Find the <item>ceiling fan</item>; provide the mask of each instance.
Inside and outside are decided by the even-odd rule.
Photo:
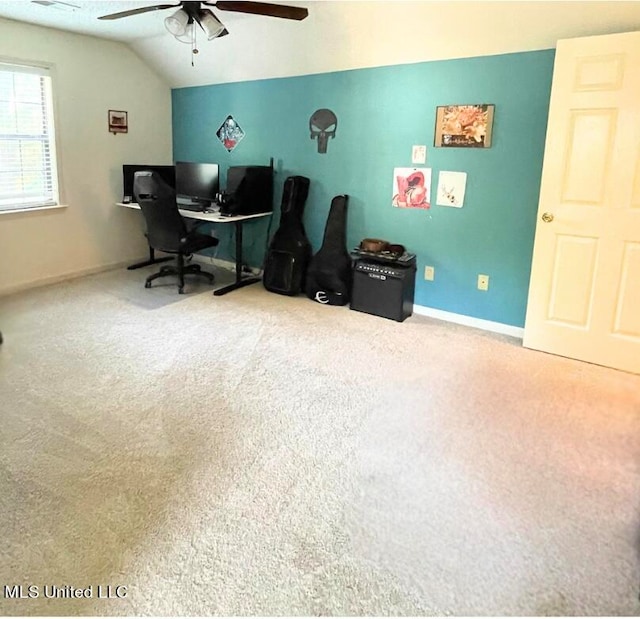
[[[209,41],[213,39],[230,34],[225,27],[208,7],[214,7],[219,10],[275,17],[300,21],[308,17],[308,10],[305,8],[260,2],[221,0],[211,2],[204,1],[184,1],[177,4],[162,4],[138,8],[102,16],[97,19],[104,20],[113,20],[153,11],[178,8],[176,12],[165,19],[165,27],[179,41],[192,44],[192,53],[197,54],[195,24],[199,25]]]
[[[192,58],[191,64],[194,65],[194,55],[199,53],[196,43],[196,24],[201,28],[208,40],[212,40],[229,34],[226,28],[208,7],[214,7],[219,10],[275,17],[301,21],[309,15],[306,8],[259,2],[224,0],[214,2],[204,1],[183,1],[177,4],[162,4],[128,10],[99,17],[100,20],[113,20],[153,11],[177,8],[176,12],[165,19],[165,27],[176,39],[182,42],[191,44]]]

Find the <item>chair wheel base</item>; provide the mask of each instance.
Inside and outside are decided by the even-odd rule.
[[[168,265],[162,266],[158,272],[152,275],[148,276],[145,282],[145,288],[151,288],[151,282],[159,278],[170,276],[178,277],[178,290],[179,294],[185,294],[185,288],[184,275],[194,275],[206,278],[212,285],[215,280],[214,275],[206,271],[202,271],[200,265],[192,264],[184,266],[179,263],[175,266]]]

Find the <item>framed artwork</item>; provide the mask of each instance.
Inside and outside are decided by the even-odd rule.
[[[492,129],[495,104],[469,104],[461,105],[438,106],[436,110],[435,147],[443,147],[489,148],[491,144]]]
[[[233,151],[246,134],[237,122],[231,115],[228,115],[216,132],[216,136],[226,149],[229,152]]]
[[[109,132],[116,133],[128,133],[128,115],[126,111],[108,110],[108,120]]]

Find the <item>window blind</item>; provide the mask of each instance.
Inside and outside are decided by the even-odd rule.
[[[51,84],[51,78],[46,68],[30,66],[12,65],[0,63],[0,210],[19,210],[58,204],[58,194]]]

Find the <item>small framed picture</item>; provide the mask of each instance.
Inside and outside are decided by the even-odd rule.
[[[491,144],[491,139],[495,104],[468,104],[466,105],[456,105],[440,106],[436,108],[435,147],[489,148]]]
[[[128,133],[128,116],[126,111],[110,110],[108,112],[108,118],[109,132],[116,133]]]
[[[232,152],[241,140],[245,137],[245,133],[236,120],[230,115],[228,115],[222,124],[217,130],[216,135],[228,152]]]

